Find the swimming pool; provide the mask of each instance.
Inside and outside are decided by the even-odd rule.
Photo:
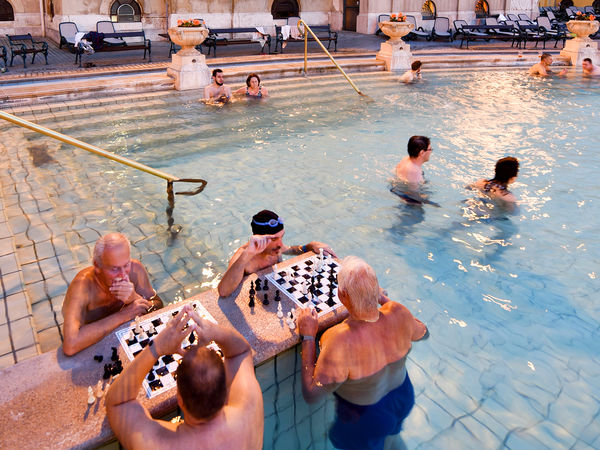
[[[184,227],[176,241],[169,241],[166,231],[164,185],[154,179],[65,146],[58,173],[72,184],[73,192],[62,202],[77,203],[79,213],[100,232],[117,229],[131,235],[137,254],[149,268],[154,285],[166,299],[186,297],[214,285],[235,249],[248,238],[250,216],[262,208],[275,209],[285,220],[288,245],[318,240],[330,243],[339,255],[356,254],[371,263],[391,298],[402,302],[431,329],[430,340],[415,345],[406,364],[416,390],[416,404],[401,433],[408,448],[489,448],[600,447],[600,396],[596,387],[600,383],[598,280],[599,247],[594,234],[600,227],[599,195],[597,190],[600,90],[596,84],[575,78],[548,80],[529,79],[519,71],[426,72],[422,84],[401,86],[391,74],[356,75],[356,83],[375,100],[366,103],[337,77],[265,83],[274,97],[265,102],[208,108],[189,94],[175,93],[150,106],[135,102],[97,114],[41,124],[179,176],[205,178],[210,182],[201,196],[176,198],[175,220]],[[296,354],[289,352],[257,371],[266,397],[265,448],[329,448],[324,431],[333,413],[331,401],[311,408],[302,403]],[[406,142],[413,133],[431,136],[434,152],[424,167],[429,195],[442,207],[409,207],[388,191],[392,168],[406,152]],[[519,179],[512,189],[523,201],[516,214],[504,214],[463,188],[467,183],[492,174],[494,161],[509,154],[521,160]],[[50,164],[47,183],[51,185],[57,167]],[[27,133],[32,144],[42,141]]]

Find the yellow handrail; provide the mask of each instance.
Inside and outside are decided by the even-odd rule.
[[[362,96],[368,96],[362,93],[341,67],[338,64],[320,40],[314,33],[306,23],[301,19],[297,23],[298,30],[304,34],[304,73],[306,76],[307,70],[307,56],[308,34],[305,30],[309,32],[320,46],[325,53],[326,53],[333,63],[351,85],[358,94]],[[304,31],[301,27],[301,24],[305,29]]]
[[[76,139],[39,125],[0,110],[0,118],[12,123],[39,133],[88,151],[128,166],[142,171],[166,180],[169,182],[179,181],[179,178],[159,170],[150,167],[132,160],[107,151],[95,146]]]

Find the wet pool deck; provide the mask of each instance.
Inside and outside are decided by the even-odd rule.
[[[96,240],[104,231],[97,228],[98,221],[105,211],[97,211],[96,215],[83,217],[78,212],[77,202],[81,198],[71,194],[75,188],[68,176],[50,178],[35,168],[48,153],[0,141],[0,281],[0,291],[3,304],[0,308],[0,368],[9,366],[41,353],[55,349],[62,343],[62,303],[68,284],[77,272],[90,264],[92,248]],[[16,58],[14,67],[0,76],[0,96],[12,86],[25,82],[36,81],[31,91],[42,89],[56,79],[123,74],[144,73],[148,76],[164,77],[164,70],[168,63],[168,43],[153,41],[153,63],[143,62],[140,51],[95,54],[90,59],[98,67],[78,69],[74,64],[74,55],[50,43],[49,65],[38,62],[23,69]],[[0,101],[0,108],[30,121],[71,117],[83,107],[88,113],[105,112],[121,102],[135,100],[140,107],[151,105],[171,90],[171,85],[161,91],[119,96],[101,97],[54,102],[46,100],[30,105],[7,104],[8,94]],[[460,50],[459,43],[412,41],[411,46],[416,56],[423,59],[444,57],[446,53],[474,64],[503,55],[516,56],[520,51],[503,42],[478,43],[469,50]],[[256,46],[218,47],[218,58],[209,57],[206,62],[211,66],[235,66],[297,60],[300,56],[301,44],[294,44],[287,48],[284,55],[257,55]],[[367,36],[349,32],[341,32],[337,56],[352,55],[362,58],[377,51],[383,39],[377,36]],[[139,228],[138,236],[129,236],[140,243],[154,232],[151,225]],[[531,49],[523,53],[534,59],[542,49]],[[165,289],[170,292],[178,287],[171,282]],[[159,262],[155,268],[158,272],[166,270]],[[316,57],[317,50],[313,44],[309,50]],[[56,200],[73,200],[68,206]],[[65,174],[69,168],[59,167]],[[0,122],[0,131],[7,126]],[[556,52],[550,44],[549,50]]]

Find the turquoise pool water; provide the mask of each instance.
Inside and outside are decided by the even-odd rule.
[[[407,87],[388,74],[360,75],[354,80],[374,101],[362,100],[337,77],[268,83],[273,98],[261,103],[240,102],[220,108],[206,107],[190,94],[173,94],[156,106],[127,108],[45,125],[182,177],[204,177],[210,183],[200,196],[177,198],[175,221],[184,227],[178,239],[170,242],[165,231],[165,196],[163,183],[72,149],[62,166],[72,172],[72,183],[93,194],[94,201],[80,203],[81,211],[100,211],[97,230],[117,229],[132,235],[138,253],[164,298],[186,297],[215,284],[235,249],[249,237],[249,220],[258,209],[275,209],[286,221],[286,243],[295,244],[318,240],[330,243],[340,256],[355,254],[370,262],[392,299],[402,302],[431,329],[431,339],[414,345],[407,367],[416,391],[416,406],[404,424],[403,439],[409,448],[600,448],[600,364],[599,247],[595,233],[600,227],[600,199],[597,182],[600,165],[600,89],[597,82],[583,81],[576,76],[551,80],[530,79],[520,71],[424,72],[425,82]],[[329,448],[325,433],[333,414],[332,401],[308,408],[301,399],[297,356],[291,351],[257,370],[265,395],[266,422],[265,448]],[[388,191],[393,166],[406,154],[406,142],[413,133],[431,136],[434,152],[424,168],[429,196],[442,207],[409,207]],[[522,168],[512,191],[522,200],[518,210],[510,214],[499,210],[464,188],[467,183],[492,175],[494,162],[507,154],[519,158]],[[89,174],[76,171],[83,165]]]

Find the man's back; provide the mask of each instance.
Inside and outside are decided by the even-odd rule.
[[[423,177],[422,168],[417,164],[415,164],[409,156],[406,156],[397,164],[395,172],[397,177],[401,180],[408,183],[415,184],[419,184],[424,181]]]

